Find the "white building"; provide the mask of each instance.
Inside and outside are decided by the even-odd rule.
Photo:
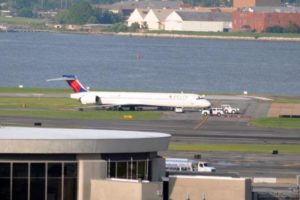
[[[144,187],[150,188],[155,182],[159,182],[165,173],[164,168],[164,159],[157,154],[158,151],[166,151],[171,137],[169,134],[150,132],[103,130],[81,129],[45,128],[6,127],[1,127],[0,132],[0,200],[28,199],[41,200],[91,200],[91,194],[102,189],[101,187],[95,187],[93,192],[91,185],[92,180],[96,181],[118,179],[125,181],[146,182],[151,184]],[[155,194],[156,188],[151,190],[151,194]],[[125,191],[131,191],[128,187]]]
[[[151,9],[145,17],[144,20],[145,21],[147,25],[149,30],[164,30],[165,28],[165,21],[167,17],[171,14],[173,10],[167,9]]]
[[[231,14],[227,13],[215,12],[217,13],[211,12],[196,12],[178,11],[174,11],[166,18],[165,23],[165,30],[174,31],[192,31],[215,32],[220,32],[229,31],[232,27],[232,23]]]
[[[130,26],[134,23],[139,23],[137,24],[143,25],[145,16],[146,16],[149,10],[143,9],[135,9],[131,14],[128,19],[127,21],[128,25],[129,26]]]

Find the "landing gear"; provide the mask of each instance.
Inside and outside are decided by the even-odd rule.
[[[131,111],[135,111],[136,110],[134,106],[130,106],[129,109]]]

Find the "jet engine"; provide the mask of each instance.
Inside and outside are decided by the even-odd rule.
[[[95,96],[85,95],[87,96],[83,96],[80,98],[80,102],[83,104],[101,104],[101,98],[99,96]]]

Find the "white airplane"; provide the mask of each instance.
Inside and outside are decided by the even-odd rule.
[[[74,92],[69,96],[73,99],[77,99],[83,104],[94,104],[101,107],[106,108],[113,108],[122,109],[123,107],[127,107],[131,110],[135,110],[136,107],[142,107],[146,106],[155,107],[161,107],[174,108],[176,112],[183,112],[185,108],[193,108],[200,109],[210,107],[211,103],[202,96],[197,94],[185,93],[167,93],[133,92],[117,92],[95,91],[88,91],[79,81],[75,75],[63,75],[62,78],[50,79],[46,81],[54,81],[63,80],[67,82]]]

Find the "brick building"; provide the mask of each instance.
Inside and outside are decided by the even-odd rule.
[[[257,7],[255,8],[240,9],[232,13],[232,31],[253,31],[260,32],[264,31],[269,27],[276,26],[287,27],[290,21],[300,26],[300,8],[284,8],[282,7],[280,8]]]
[[[280,6],[281,2],[280,0],[233,0],[233,7],[236,8],[248,7],[265,6],[271,6],[275,7]]]

